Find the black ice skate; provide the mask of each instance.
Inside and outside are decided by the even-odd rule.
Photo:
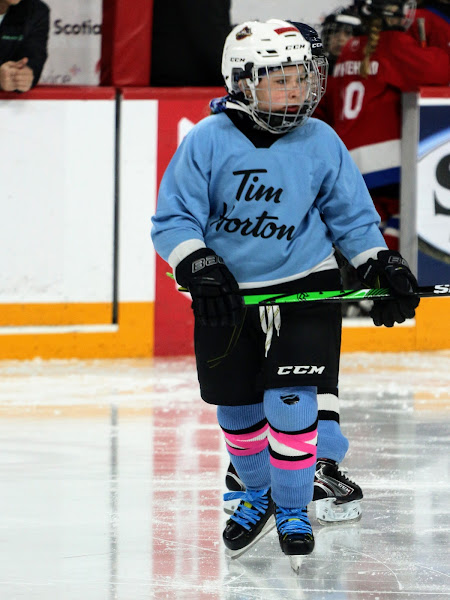
[[[289,556],[292,569],[298,573],[302,562],[303,556],[311,553],[314,548],[314,539],[310,522],[308,517],[306,508],[297,509],[285,508],[276,505],[276,524],[279,537],[280,546],[283,552]]]
[[[338,463],[332,460],[319,458],[316,465],[316,470],[314,484],[314,497],[316,512],[316,518],[322,524],[353,521],[361,518],[361,502],[363,495],[361,488],[344,474],[344,470],[339,468]]]
[[[230,462],[226,473],[225,482],[227,489],[233,492],[240,492],[245,491],[246,488],[245,485],[239,477],[232,463]],[[224,501],[224,512],[227,514],[232,515],[237,508],[240,500],[240,496],[234,497],[227,494],[229,497],[229,499]]]
[[[237,558],[245,552],[272,529],[275,527],[274,512],[274,505],[270,493],[270,489],[265,489],[261,490],[253,490],[237,492],[233,492],[224,495],[225,501],[229,495],[240,498],[240,503],[232,516],[227,522],[223,534],[223,539],[228,551],[228,555],[232,558]]]

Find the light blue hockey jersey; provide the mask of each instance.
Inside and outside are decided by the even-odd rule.
[[[306,124],[277,139],[269,148],[258,148],[236,127],[225,113],[208,117],[196,125],[185,138],[170,162],[161,182],[156,213],[153,218],[152,238],[156,250],[165,261],[179,245],[190,240],[200,240],[222,257],[240,284],[260,286],[268,282],[291,280],[297,275],[312,270],[333,253],[332,243],[336,245],[348,260],[373,248],[386,246],[378,228],[379,218],[362,177],[344,145],[332,129],[322,121],[310,118]]]

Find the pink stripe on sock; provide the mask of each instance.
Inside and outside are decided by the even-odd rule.
[[[302,434],[297,434],[295,435],[277,432],[271,428],[270,431],[271,436],[278,442],[298,451],[309,453],[315,453],[316,449],[316,444],[311,442],[311,440],[315,439],[317,435],[317,429],[313,431]]]
[[[238,434],[230,433],[224,431],[225,438],[238,445],[239,445],[239,442],[245,440],[251,440],[262,435],[267,432],[269,428],[269,424],[267,422],[262,428],[253,432],[247,433]]]
[[[275,431],[270,427],[270,432],[273,437],[279,442],[292,447],[292,440],[299,440],[303,442],[309,441],[315,438],[317,434],[317,429],[310,432],[303,433],[297,434],[291,434],[284,432],[279,432]]]
[[[315,455],[308,459],[295,461],[288,461],[280,460],[270,456],[270,463],[275,467],[285,470],[300,470],[305,469],[312,466],[316,464],[316,457]]]
[[[247,443],[245,449],[241,449],[233,447],[227,444],[227,449],[231,454],[239,456],[247,456],[256,454],[264,450],[268,445],[268,441],[266,437],[265,439],[254,442]]]
[[[268,445],[267,433],[270,425],[267,422],[263,427],[253,432],[240,434],[231,433],[224,431],[225,440],[227,444],[227,448],[230,453],[243,456],[256,454],[264,450]]]

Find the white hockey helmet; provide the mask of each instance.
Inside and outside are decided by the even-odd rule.
[[[225,42],[222,59],[222,72],[227,90],[242,111],[246,112],[261,128],[274,133],[283,133],[303,124],[316,108],[325,90],[327,70],[326,63],[314,56],[310,42],[304,37],[293,23],[281,20],[272,19],[266,22],[249,21],[235,27],[228,36]],[[289,96],[292,92],[292,82],[289,88],[285,85],[283,106],[273,106],[269,99],[269,108],[261,102],[257,88],[264,77],[268,78],[270,88],[270,74],[275,71],[284,79],[287,67],[295,67],[288,70],[292,78],[292,72],[297,73],[296,89],[303,87],[302,99],[295,111],[290,104]]]

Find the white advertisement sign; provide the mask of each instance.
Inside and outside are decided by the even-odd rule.
[[[2,248],[0,255],[0,302],[8,304],[74,302],[107,302],[112,300],[113,278],[114,210],[114,157],[115,101],[111,99],[86,101],[74,100],[49,100],[44,98],[40,100],[0,100],[0,122],[8,125],[2,129],[2,143],[0,147],[1,214],[0,233]]]
[[[450,257],[450,130],[448,129],[428,139],[426,144],[421,145],[423,154],[419,157],[418,168],[418,179],[417,230],[419,238],[426,242],[426,244],[434,250],[434,255],[448,264]]]
[[[308,23],[313,26],[319,26],[327,15],[337,8],[344,5],[348,5],[351,3],[337,0],[322,0],[319,2],[313,2],[306,0],[232,0],[231,7],[231,20],[232,24],[237,24],[247,20],[266,20],[272,18],[286,19]]]
[[[101,38],[102,6],[102,0],[45,0],[50,9],[50,26],[48,50],[49,54],[39,84],[56,85],[99,85],[100,76]]]

